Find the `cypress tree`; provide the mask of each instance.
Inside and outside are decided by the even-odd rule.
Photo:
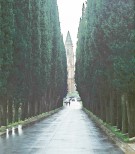
[[[12,67],[13,61],[12,57],[13,51],[13,35],[12,35],[14,30],[13,19],[13,15],[12,0],[2,0],[0,3],[0,20],[1,18],[0,27],[1,36],[0,41],[1,39],[0,48],[0,102],[1,106],[0,110],[1,116],[1,125],[7,125],[8,111],[7,113],[8,103],[8,99],[11,95],[10,94],[10,88],[9,90],[10,82],[10,74]]]
[[[0,119],[0,126],[4,125],[33,116],[37,115],[41,113],[55,109],[62,106],[62,102],[63,98],[66,94],[67,85],[66,58],[66,54],[62,37],[61,36],[58,9],[56,0],[24,0],[20,1],[16,0],[1,0],[0,3]]]
[[[89,109],[95,114],[102,119],[108,123],[112,125],[116,125],[125,132],[127,131],[126,124],[128,119],[128,129],[129,137],[134,136],[134,115],[133,111],[134,105],[134,75],[134,62],[135,36],[134,15],[133,1],[119,0],[116,4],[116,1],[109,1],[105,0],[99,1],[94,1],[88,0],[86,9],[81,12],[85,12],[85,19],[83,13],[80,22],[78,34],[77,55],[76,72],[76,76],[77,88],[84,102],[84,106]],[[84,24],[85,28],[82,28]]]

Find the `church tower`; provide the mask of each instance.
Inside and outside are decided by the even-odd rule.
[[[75,91],[75,86],[74,77],[75,65],[74,58],[73,45],[69,31],[68,31],[65,44],[66,53],[67,59],[67,64],[68,78],[68,93],[71,93]]]

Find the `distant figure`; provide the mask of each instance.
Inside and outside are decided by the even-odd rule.
[[[70,106],[70,99],[66,99],[64,103],[65,103],[67,107],[68,103]]]
[[[65,102],[66,104],[67,107],[68,102]]]
[[[68,103],[70,107],[71,101],[75,101],[75,98],[73,97],[68,97],[70,98],[65,98],[67,99],[63,102],[66,104],[67,107]]]
[[[70,105],[71,98],[69,101],[69,107]]]

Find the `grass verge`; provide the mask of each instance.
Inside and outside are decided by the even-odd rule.
[[[4,134],[5,132],[6,134],[6,129],[9,129],[9,131],[12,130],[13,127],[16,128],[19,126],[17,125],[22,125],[22,127],[26,126],[33,123],[41,120],[59,111],[61,108],[59,108],[45,113],[43,113],[39,115],[32,117],[29,118],[24,120],[25,121],[20,121],[13,123],[10,124],[6,126],[1,126],[0,129],[0,135]]]
[[[116,126],[113,126],[105,122],[102,121],[104,120],[102,120],[96,116],[90,111],[85,108],[84,109],[84,110],[97,124],[104,130],[103,126],[104,127],[107,129],[108,129],[108,133],[112,136],[115,136],[121,140],[122,142],[131,143],[135,142],[135,140],[130,140],[130,139],[127,134],[123,134],[119,129],[118,130]]]

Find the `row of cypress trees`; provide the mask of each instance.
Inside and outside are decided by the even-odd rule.
[[[124,133],[128,133],[129,137],[135,136],[135,19],[134,0],[97,0],[93,1],[91,0],[87,0],[87,4],[83,4],[82,15],[78,31],[77,55],[76,68],[76,76],[77,89],[84,103],[85,108],[90,110],[99,117],[105,122],[117,127],[119,129]]]
[[[63,40],[60,29],[59,16],[57,4],[57,0],[1,0],[0,3],[0,126],[4,126],[10,123],[30,117],[35,116],[41,113],[55,109],[62,106],[62,98],[66,95],[67,87],[67,76],[66,55]]]

